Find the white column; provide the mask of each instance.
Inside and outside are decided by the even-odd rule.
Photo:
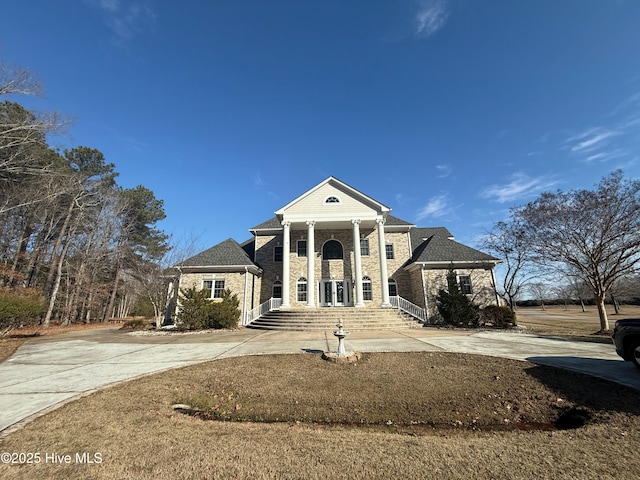
[[[306,221],[308,226],[307,253],[307,307],[315,307],[315,288],[316,288],[314,276],[315,268],[315,260],[314,229],[315,221]]]
[[[282,284],[283,282],[282,291],[282,307],[286,308],[290,307],[290,296],[289,292],[290,286],[290,222],[286,221],[282,223],[283,227],[283,255]]]
[[[360,233],[359,225],[361,221],[358,219],[352,220],[353,228],[354,262],[355,274],[356,300],[355,307],[364,307],[363,294],[362,273],[361,256]]]
[[[382,299],[382,307],[390,307],[388,281],[386,250],[386,243],[384,233],[384,219],[381,218],[377,220],[379,256]]]

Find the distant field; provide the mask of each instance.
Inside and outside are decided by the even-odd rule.
[[[527,328],[530,333],[547,335],[593,337],[601,329],[596,306],[585,307],[584,313],[580,306],[546,306],[544,310],[540,307],[532,307],[518,308],[517,313],[518,324]],[[623,305],[620,310],[620,314],[616,315],[612,307],[607,306],[610,329],[613,329],[616,320],[624,318],[640,317],[640,307]]]

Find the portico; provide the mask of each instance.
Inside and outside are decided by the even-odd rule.
[[[365,307],[364,300],[361,245],[362,241],[360,226],[364,224],[369,230],[377,230],[379,278],[387,279],[388,275],[384,226],[385,221],[382,215],[367,219],[355,218],[347,220],[333,219],[318,220],[314,219],[289,219],[283,211],[282,230],[283,234],[282,279],[282,308],[291,308],[291,295],[292,288],[291,261],[294,256],[306,258],[306,307],[313,308],[320,306],[346,306]],[[299,238],[305,242],[305,252],[292,251],[291,231],[298,232],[306,229],[306,238]],[[345,245],[334,238],[334,233],[327,239],[327,232],[351,229],[352,233],[350,242]],[[390,306],[388,282],[380,281],[381,306]],[[324,241],[322,245],[316,245],[316,230]],[[316,258],[320,263],[320,276],[316,278]]]

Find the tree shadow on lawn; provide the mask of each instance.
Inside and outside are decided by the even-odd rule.
[[[621,361],[575,357],[551,357],[540,356],[527,358],[527,361],[538,365],[526,369],[525,372],[558,394],[564,401],[596,411],[603,411],[616,412],[634,415],[640,415],[640,390],[607,379],[618,370],[624,370],[628,367],[636,370],[634,366]],[[638,375],[640,380],[640,372],[631,371],[628,373]],[[574,371],[578,368],[588,373],[581,373]],[[619,380],[624,381],[621,374]]]

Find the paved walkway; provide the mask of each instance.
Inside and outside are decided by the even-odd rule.
[[[338,342],[330,332],[281,332],[244,329],[233,332],[213,332],[181,335],[139,336],[125,333],[114,328],[81,331],[63,335],[33,339],[21,346],[15,354],[0,365],[0,432],[21,421],[59,406],[64,402],[105,386],[151,373],[218,358],[275,353],[316,353],[335,350]],[[431,328],[388,331],[354,332],[346,340],[347,350],[371,352],[443,351],[497,356],[556,366],[605,378],[640,389],[640,374],[633,365],[619,359],[611,343],[592,343],[540,337],[520,333],[488,332],[471,333]]]

